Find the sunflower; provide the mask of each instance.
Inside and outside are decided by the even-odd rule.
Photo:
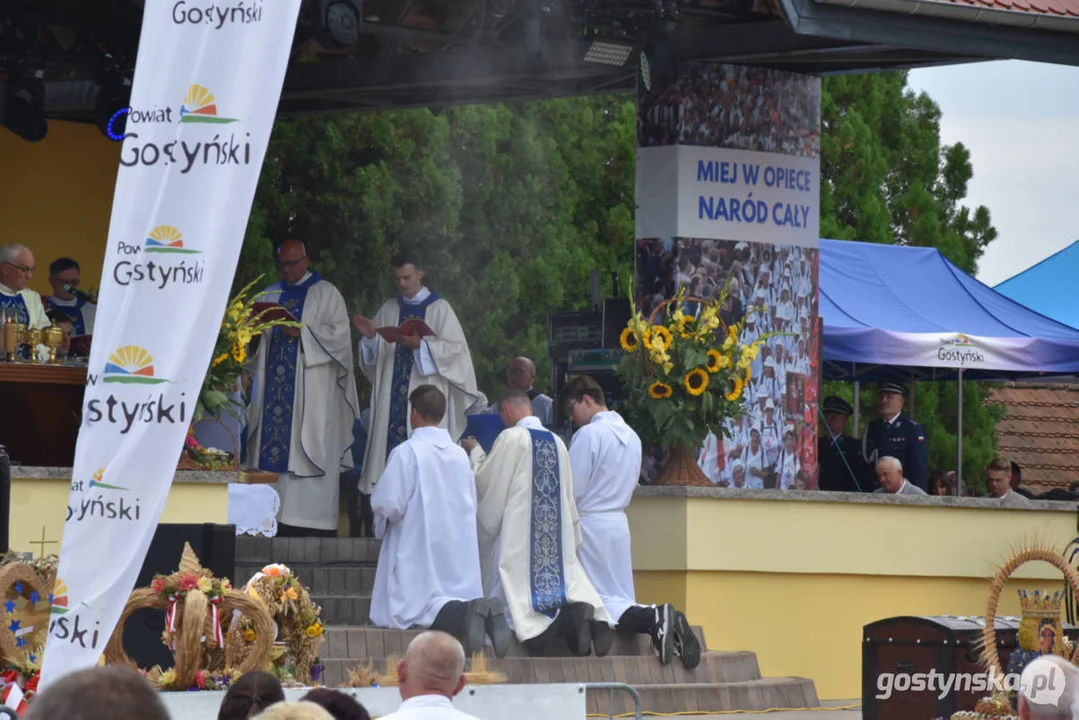
[[[706,366],[707,371],[712,375],[720,370],[730,366],[730,358],[723,355],[718,351],[714,349],[709,349],[707,353],[708,360]]]
[[[627,327],[622,332],[620,336],[620,343],[623,350],[629,353],[637,351],[640,347],[640,342],[636,334],[631,328]]]
[[[695,368],[686,374],[683,381],[684,386],[689,394],[693,396],[699,396],[703,394],[707,388],[709,383],[709,376],[702,368]]]
[[[666,327],[660,326],[654,326],[651,331],[651,349],[659,351],[665,351],[670,349],[673,341],[671,333]]]
[[[736,401],[741,397],[744,387],[741,377],[734,375],[732,378],[732,388],[730,392],[725,394],[725,400],[732,402]]]
[[[648,388],[649,396],[653,399],[665,399],[671,397],[673,390],[669,384],[656,381]]]

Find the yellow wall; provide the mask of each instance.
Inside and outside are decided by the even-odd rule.
[[[121,143],[110,141],[93,125],[50,121],[47,137],[39,143],[28,142],[0,127],[0,245],[12,242],[24,243],[34,251],[36,271],[31,287],[44,295],[50,294],[47,278],[49,262],[68,255],[80,263],[83,289],[98,288],[108,232],[115,182],[119,163]]]
[[[988,580],[1016,546],[1035,537],[1063,549],[1075,534],[1075,511],[1026,511],[798,501],[705,498],[637,497],[629,509],[638,602],[671,602],[684,609],[691,622],[703,626],[710,649],[755,651],[765,676],[798,676],[813,679],[821,699],[857,699],[861,693],[861,641],[863,625],[882,619],[910,615],[985,615]],[[1020,614],[1015,588],[1060,588],[1061,573],[1044,563],[1023,565],[1001,600],[1000,614]]]
[[[61,541],[72,483],[67,480],[39,479],[20,479],[12,478],[10,526],[10,544],[13,551],[40,553],[41,546],[29,543],[41,541],[43,529],[46,541]],[[228,485],[215,483],[173,483],[160,523],[227,523]],[[60,545],[53,544],[44,546],[45,554],[58,553]]]

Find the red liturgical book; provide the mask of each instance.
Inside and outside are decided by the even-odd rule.
[[[283,306],[277,303],[261,302],[257,302],[252,305],[255,317],[261,316],[260,319],[265,322],[276,321],[283,321],[300,322],[297,318]]]
[[[389,343],[396,343],[404,337],[413,335],[417,335],[421,338],[436,335],[426,323],[420,320],[409,320],[396,327],[387,327],[379,328],[375,331]]]

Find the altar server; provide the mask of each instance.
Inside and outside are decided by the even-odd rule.
[[[27,246],[12,243],[0,248],[0,310],[6,310],[9,316],[14,316],[17,322],[24,324],[29,328],[47,328],[50,323],[40,295],[28,287],[34,272],[34,255]]]
[[[455,443],[460,439],[466,426],[466,413],[478,402],[486,403],[478,391],[471,355],[461,324],[448,302],[422,284],[424,274],[416,257],[406,252],[394,256],[391,263],[394,280],[401,294],[385,302],[372,320],[360,314],[353,317],[353,323],[364,336],[360,344],[360,367],[372,385],[372,416],[360,485],[361,492],[370,493],[381,475],[390,452],[407,438],[411,429],[406,399],[409,393],[421,384],[435,385],[447,398],[447,412],[439,427],[446,428]],[[382,327],[395,327],[410,319],[422,320],[435,334],[425,338],[413,335],[391,344],[376,333]]]
[[[267,288],[257,300],[280,303],[303,323],[303,328],[277,327],[263,334],[254,362],[255,389],[247,415],[247,464],[278,474],[277,490],[281,498],[278,534],[336,537],[339,517],[339,472],[352,464],[345,456],[353,441],[353,427],[360,414],[352,371],[353,358],[348,315],[342,295],[333,285],[308,269],[309,260],[303,244],[298,240],[288,240],[279,248],[276,261],[282,281]]]
[[[503,398],[498,409],[507,429],[500,433],[488,456],[473,438],[464,439],[476,473],[480,558],[486,596],[502,600],[508,609],[516,635],[532,654],[546,654],[556,638],[564,639],[572,653],[583,657],[592,647],[598,657],[606,655],[613,641],[612,619],[577,558],[577,550],[581,542],[578,513],[572,494],[571,464],[563,441],[545,428],[533,414],[531,400],[524,392],[514,392]]]
[[[54,291],[47,301],[52,308],[60,311],[72,318],[74,325],[73,332],[75,336],[92,335],[96,313],[96,305],[87,301],[87,296],[78,290],[81,281],[79,264],[71,258],[61,258],[52,262],[49,267],[49,283]]]
[[[576,376],[564,386],[562,393],[568,414],[580,428],[573,437],[569,451],[573,480],[573,491],[580,517],[581,543],[577,553],[581,564],[612,618],[617,618],[617,627],[650,636],[662,664],[669,664],[672,653],[679,655],[688,669],[694,669],[700,662],[700,644],[684,615],[670,604],[642,606],[636,603],[632,566],[630,529],[624,509],[630,504],[639,479],[642,455],[641,439],[618,413],[607,409],[603,388],[589,376]]]
[[[490,632],[497,657],[505,657],[510,638],[501,603],[483,598],[477,534],[475,481],[467,454],[440,425],[446,410],[446,396],[433,385],[421,385],[409,395],[412,436],[391,452],[384,472],[371,497],[376,537],[382,541],[372,596],[370,618],[376,626],[398,629],[429,628],[446,632],[457,638],[469,654],[483,651],[485,633]]]

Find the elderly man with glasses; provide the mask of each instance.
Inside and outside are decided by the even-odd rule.
[[[16,322],[24,324],[29,328],[45,328],[51,324],[49,320],[40,295],[28,287],[34,271],[34,257],[29,248],[20,244],[9,244],[0,249],[0,320],[3,316],[14,317]]]

